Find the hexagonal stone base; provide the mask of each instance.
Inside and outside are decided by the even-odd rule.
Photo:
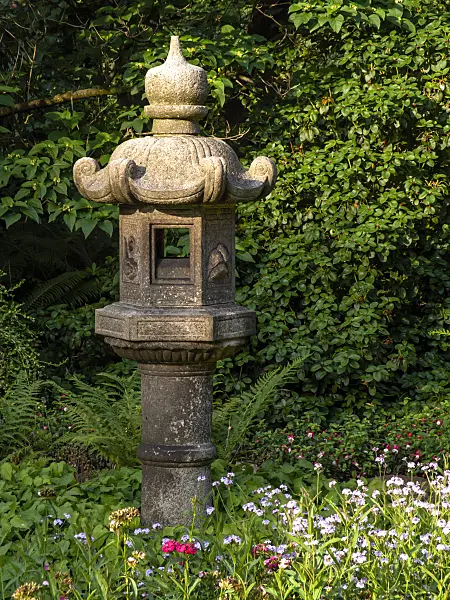
[[[255,313],[247,308],[232,304],[187,308],[142,308],[119,302],[96,310],[95,333],[111,338],[134,342],[200,342],[204,342],[218,344],[236,339],[248,338],[256,332],[256,320]]]

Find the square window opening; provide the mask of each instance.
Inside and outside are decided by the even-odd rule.
[[[191,274],[190,261],[190,229],[183,227],[171,227],[169,228],[156,228],[154,232],[155,256],[155,275],[156,279],[190,279]]]

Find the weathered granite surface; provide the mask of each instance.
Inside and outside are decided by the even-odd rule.
[[[153,118],[153,135],[126,141],[114,151],[107,166],[101,170],[94,158],[82,158],[74,164],[74,181],[82,194],[93,201],[120,204],[120,301],[96,311],[96,332],[104,337],[119,356],[138,360],[141,378],[143,437],[139,452],[143,467],[142,500],[142,520],[144,524],[159,523],[166,524],[189,523],[192,517],[192,499],[196,499],[198,516],[204,512],[211,489],[210,464],[217,452],[211,441],[212,379],[216,361],[234,354],[255,332],[255,313],[234,303],[235,277],[235,203],[262,197],[270,192],[276,181],[276,167],[272,160],[262,157],[255,159],[247,172],[241,165],[234,151],[222,140],[197,136],[199,129],[198,121],[207,114],[208,83],[205,70],[185,62],[177,37],[172,37],[168,58],[163,65],[149,70],[146,76],[147,115]],[[171,256],[166,247],[166,234],[181,228],[189,240],[187,255],[181,258]]]

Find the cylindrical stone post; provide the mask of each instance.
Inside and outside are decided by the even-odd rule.
[[[139,366],[141,377],[143,435],[138,454],[143,466],[142,491],[142,519],[144,524],[151,525],[157,522],[189,524],[192,520],[193,508],[192,502],[196,503],[195,513],[204,514],[211,488],[210,464],[216,455],[216,449],[211,440],[212,396],[212,379],[215,363],[159,364],[140,364]]]

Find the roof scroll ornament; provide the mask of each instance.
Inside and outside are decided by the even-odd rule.
[[[112,154],[109,163],[103,170],[93,158],[82,158],[76,162],[74,170],[75,183],[84,197],[97,202],[127,204],[145,203],[170,205],[204,203],[234,203],[253,200],[268,194],[274,186],[277,168],[271,159],[264,157],[255,158],[247,172],[241,165],[234,151],[223,140],[197,136],[199,132],[198,120],[206,116],[208,109],[204,106],[209,90],[206,73],[203,69],[189,64],[183,57],[178,37],[172,37],[168,57],[164,64],[148,71],[145,80],[145,91],[150,104],[145,107],[145,114],[153,119],[152,135],[127,141],[119,146]]]
[[[211,499],[210,464],[217,454],[211,441],[212,379],[217,360],[234,355],[256,331],[256,313],[235,303],[235,203],[263,198],[275,185],[276,169],[274,162],[266,157],[256,158],[247,171],[242,167],[234,151],[223,140],[199,136],[199,122],[209,112],[205,104],[209,90],[205,70],[188,63],[183,57],[178,37],[172,37],[168,56],[164,64],[148,71],[144,82],[149,105],[144,110],[153,120],[152,134],[126,141],[115,149],[107,166],[103,170],[93,158],[82,158],[74,164],[74,182],[83,196],[93,201],[120,204],[120,301],[96,310],[96,330],[119,356],[137,361],[141,377],[142,421],[142,443],[137,451],[143,469],[141,514],[143,524],[158,523],[172,525],[191,522],[193,508],[191,500],[195,497],[197,518],[204,514]]]

